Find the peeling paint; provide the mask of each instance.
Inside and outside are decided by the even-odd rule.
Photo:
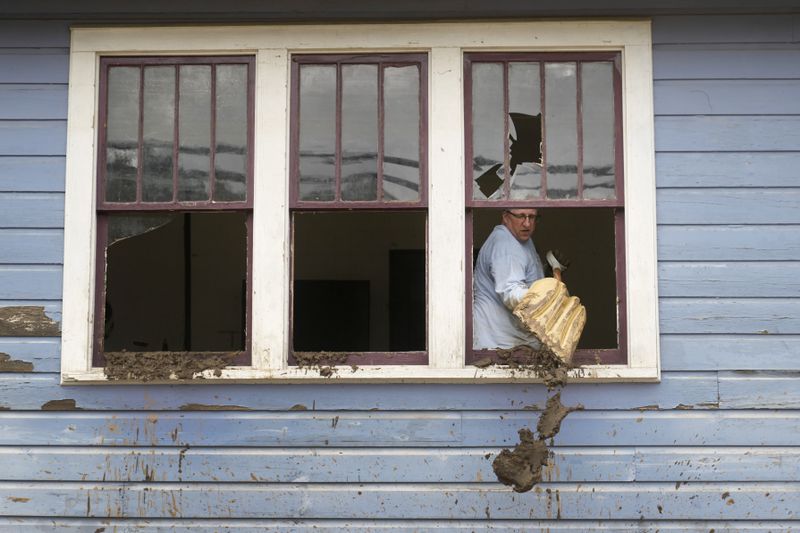
[[[305,411],[309,409],[304,405],[302,404],[295,404],[288,410],[293,411]]]
[[[41,410],[46,411],[59,411],[78,410],[82,410],[81,408],[77,407],[75,399],[59,399],[57,400],[51,400],[41,405]]]
[[[0,372],[32,372],[34,367],[32,363],[18,360],[12,360],[9,354],[0,352]]]
[[[31,498],[23,497],[14,497],[12,496],[7,498],[9,500],[16,503],[25,503],[31,500],[29,499]]]
[[[8,307],[0,307],[0,336],[19,337],[54,337],[60,335],[60,329],[59,324],[45,315],[45,310],[43,306],[10,306]]]

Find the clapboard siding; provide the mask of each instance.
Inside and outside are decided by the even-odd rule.
[[[674,44],[654,46],[654,80],[675,79],[800,79],[800,43],[770,43],[764,44],[734,43],[732,44]]]
[[[720,373],[719,380],[720,407],[728,409],[755,409],[759,408],[774,409],[800,409],[800,372],[733,371]]]
[[[63,228],[64,218],[64,193],[0,193],[0,228],[10,229],[17,228],[52,228],[59,229]]]
[[[759,188],[705,189],[661,189],[657,191],[657,216],[659,224],[686,225],[716,225],[745,224],[749,225],[800,224],[800,188]]]
[[[740,226],[728,225],[706,226],[680,225],[663,225],[658,228],[658,253],[660,262],[671,261],[722,261],[735,262],[744,261],[779,262],[800,260],[800,225],[778,225]]]
[[[719,16],[689,17],[685,16],[662,16],[654,19],[652,38],[654,44],[725,43],[778,43],[797,42],[800,37],[797,31],[799,15],[778,16],[768,15],[735,16],[723,15]]]
[[[10,84],[8,85],[0,85],[0,119],[22,119],[26,120],[37,119],[66,119],[67,103],[67,85],[40,85]]]
[[[800,262],[769,262],[742,261],[738,262],[672,262],[659,264],[659,294],[664,297],[774,297],[783,298],[800,296]],[[0,268],[0,277],[3,272]]]
[[[35,477],[38,481],[153,482],[341,483],[386,482],[390,483],[481,482],[494,480],[491,461],[501,448],[253,448],[244,448],[20,447],[0,447],[0,456],[6,466],[0,473],[0,481],[22,481]],[[552,459],[543,472],[543,480],[549,482],[657,482],[712,481],[716,482],[795,481],[800,478],[800,448],[794,447],[552,447]]]
[[[695,334],[691,335],[681,334],[665,334],[661,336],[662,369],[666,371],[709,370],[800,370],[800,335],[776,335],[768,334],[744,335],[738,333],[733,335]]]
[[[63,231],[58,229],[0,229],[0,265],[7,264],[63,264]]]
[[[57,300],[61,299],[62,283],[62,268],[58,266],[8,266],[0,265],[0,299],[16,299]]]
[[[0,20],[0,50],[4,48],[42,48],[65,47],[69,46],[69,23],[64,21],[40,20]]]
[[[702,298],[661,298],[659,304],[661,332],[671,334],[719,334],[723,333],[734,334],[800,334],[800,299],[795,297],[778,299],[762,298],[734,299]]]
[[[174,515],[189,518],[224,516],[235,518],[282,518],[288,516],[311,518],[367,518],[402,519],[411,516],[432,519],[525,519],[534,517],[569,519],[753,519],[796,518],[800,508],[800,483],[743,483],[739,485],[706,482],[670,483],[541,484],[538,490],[521,495],[496,483],[472,484],[267,484],[107,483],[41,482],[36,484],[0,482],[0,513],[21,516],[51,515],[75,517],[156,517]]]
[[[44,156],[64,156],[66,148],[66,120],[44,120],[40,121],[22,120],[1,120],[0,125],[0,156],[7,155],[17,156],[21,155]]]
[[[19,83],[23,84],[38,83],[52,83],[63,84],[68,80],[68,49],[33,49],[29,50],[14,48],[12,49],[0,49],[0,83]]]
[[[692,116],[656,116],[656,150],[660,152],[681,151],[721,152],[740,151],[800,151],[800,116],[787,115],[775,116],[694,115]]]
[[[736,188],[741,187],[797,187],[800,183],[800,152],[751,152],[714,152],[710,153],[674,152],[656,153],[656,171],[657,185],[659,189],[669,188],[714,187]]]
[[[539,413],[535,411],[471,411],[449,412],[412,411],[246,412],[90,412],[71,411],[67,412],[0,412],[0,445],[27,446],[154,446],[333,447],[440,447],[511,446],[519,441],[518,430],[525,427],[535,428]],[[656,446],[800,446],[800,410],[685,410],[583,411],[571,413],[564,421],[553,443],[559,446],[636,446],[645,443]]]
[[[65,156],[34,156],[30,157],[0,156],[0,192],[64,192]]]
[[[77,408],[102,411],[153,410],[201,410],[205,409],[275,411],[285,411],[295,406],[315,412],[345,410],[358,406],[366,410],[373,409],[382,411],[415,410],[437,411],[538,409],[544,407],[547,397],[545,387],[531,384],[483,384],[477,392],[471,385],[441,384],[431,391],[429,386],[415,384],[305,385],[301,384],[274,386],[232,385],[221,388],[215,385],[169,385],[125,386],[123,395],[116,386],[80,386],[60,387],[57,374],[29,374],[0,375],[0,387],[4,392],[0,404],[15,410],[39,410],[47,402],[66,399],[73,400]],[[717,376],[715,372],[671,373],[664,374],[661,384],[635,383],[622,388],[613,395],[607,394],[608,386],[603,384],[577,384],[568,386],[562,393],[562,401],[569,405],[583,404],[587,409],[671,409],[679,407],[702,409],[717,405]],[[7,351],[0,343],[0,351],[6,351],[19,361],[28,359],[14,351]],[[41,362],[34,362],[35,369],[40,370]]]
[[[800,113],[800,79],[794,80],[664,80],[656,82],[654,87],[655,111],[657,115],[775,115]]]

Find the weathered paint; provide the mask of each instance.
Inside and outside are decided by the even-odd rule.
[[[303,531],[471,530],[492,528],[507,531],[790,531],[798,528],[800,461],[800,312],[797,264],[800,259],[800,123],[798,117],[800,15],[657,17],[653,26],[662,372],[660,384],[570,385],[562,393],[565,404],[583,403],[588,410],[568,416],[553,446],[554,454],[539,490],[520,496],[493,482],[490,457],[517,441],[516,429],[534,425],[547,394],[539,385],[230,385],[61,387],[58,383],[63,207],[68,25],[57,21],[0,21],[0,314],[29,317],[25,326],[0,324],[0,446],[0,516],[0,528],[45,531],[61,528],[82,530]]]

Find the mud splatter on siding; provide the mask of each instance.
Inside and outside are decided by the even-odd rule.
[[[82,410],[81,408],[77,407],[75,399],[60,399],[58,400],[52,400],[45,403],[41,406],[41,410],[46,411],[57,411],[78,410]]]
[[[244,406],[232,405],[216,405],[208,404],[190,403],[181,405],[179,409],[183,411],[249,411],[252,409]]]
[[[43,306],[9,306],[7,307],[0,307],[0,336],[33,337],[51,337],[60,335],[60,329],[59,324],[45,315],[45,311]]]

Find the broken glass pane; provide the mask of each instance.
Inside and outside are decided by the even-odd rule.
[[[416,65],[404,67],[388,67],[384,69],[384,146],[383,169],[383,191],[384,199],[390,201],[416,201],[420,198],[419,131],[420,116],[419,101],[419,69]]]
[[[136,184],[138,164],[139,101],[140,71],[138,67],[110,67],[108,73],[108,86],[106,148],[106,183],[105,200],[111,202],[136,202]]]
[[[168,202],[173,200],[173,164],[175,93],[175,68],[171,66],[144,67],[143,110],[143,142],[142,201],[147,202]]]
[[[221,201],[243,201],[247,199],[246,177],[248,160],[247,145],[248,120],[247,109],[247,65],[218,65],[216,73],[216,111],[215,186],[214,199]]]
[[[584,199],[615,199],[615,134],[614,121],[615,117],[613,75],[613,64],[609,62],[582,63],[582,96],[583,144]]]
[[[377,154],[378,132],[378,108],[377,65],[343,65],[342,69],[341,152],[341,194],[342,200],[359,201],[377,200]]]
[[[312,201],[331,200],[335,199],[336,133],[336,85],[337,71],[335,65],[300,65],[299,138],[299,199]]]
[[[512,175],[510,185],[510,198],[514,200],[522,200],[540,197],[541,192],[541,184],[542,162],[541,151],[542,131],[541,127],[540,70],[539,63],[510,63],[509,68],[509,111],[510,171]]]
[[[131,237],[144,234],[154,230],[172,221],[176,215],[172,214],[144,214],[140,215],[115,215],[108,218],[108,247],[122,240]]]
[[[473,187],[473,199],[502,199],[504,172],[504,139],[505,125],[504,108],[503,65],[499,63],[474,63],[472,69],[472,118],[473,178],[477,182]]]
[[[211,67],[207,65],[182,65],[180,70],[179,118],[178,201],[199,201],[208,200],[210,195],[210,181],[211,97]]]
[[[578,198],[578,179],[577,164],[578,160],[577,139],[577,106],[576,93],[577,87],[575,63],[545,63],[545,159],[547,167],[547,197],[553,199]]]

